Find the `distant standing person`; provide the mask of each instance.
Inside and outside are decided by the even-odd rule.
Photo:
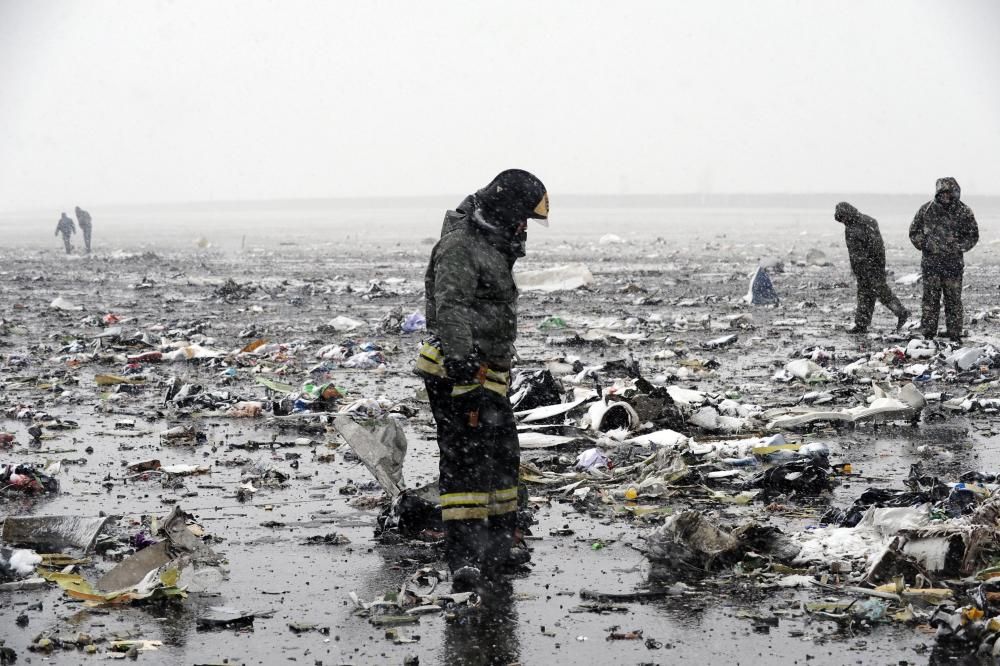
[[[960,201],[961,189],[955,178],[947,177],[936,180],[936,196],[918,210],[910,227],[909,236],[914,247],[922,252],[921,266],[923,285],[921,329],[924,336],[929,339],[936,336],[942,295],[944,299],[946,334],[952,341],[960,342],[963,330],[963,309],[961,297],[964,269],[964,253],[972,249],[979,241],[979,229],[972,210]]]
[[[845,239],[848,250],[851,267],[857,282],[857,303],[854,323],[848,332],[863,333],[867,331],[871,322],[876,301],[880,301],[897,316],[896,330],[901,329],[911,314],[893,293],[887,282],[884,244],[876,219],[864,214],[847,202],[840,202],[835,209],[835,220],[845,225]]]
[[[87,255],[91,252],[91,244],[92,220],[91,216],[88,212],[77,206],[75,210],[77,222],[83,235]]]
[[[76,230],[73,220],[64,212],[63,212],[57,224],[55,235],[62,234],[66,253],[70,255],[72,248],[70,241],[70,235],[75,234]]]

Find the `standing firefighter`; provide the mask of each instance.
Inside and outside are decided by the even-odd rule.
[[[936,180],[936,197],[918,210],[910,227],[909,236],[913,245],[922,252],[921,268],[923,279],[923,291],[921,328],[925,338],[933,338],[937,333],[939,313],[943,293],[947,336],[957,343],[962,338],[963,312],[961,296],[964,268],[963,254],[973,248],[979,240],[978,226],[972,210],[960,201],[961,190],[955,178],[946,177]]]
[[[897,316],[897,331],[903,326],[909,317],[910,313],[893,293],[887,282],[885,270],[885,249],[877,221],[871,217],[863,214],[849,203],[841,202],[835,207],[835,220],[845,225],[845,239],[849,254],[851,269],[857,280],[857,304],[854,324],[848,331],[858,333],[866,332],[871,322],[876,301],[880,301]]]
[[[423,346],[415,368],[424,378],[437,429],[440,452],[440,492],[447,558],[456,591],[474,590],[485,578],[495,580],[509,562],[526,561],[527,550],[511,551],[517,526],[519,447],[515,421],[507,394],[517,328],[517,291],[511,271],[516,259],[525,255],[528,218],[547,220],[549,198],[540,179],[523,170],[507,170],[445,215],[441,238],[433,249],[425,278],[427,328],[432,336]]]
[[[57,224],[55,235],[62,234],[64,244],[66,253],[70,254],[72,250],[72,246],[70,242],[70,235],[75,234],[76,230],[73,220],[64,212],[63,212]]]
[[[84,239],[86,251],[88,255],[91,251],[92,218],[90,214],[78,206],[75,209],[76,218]]]

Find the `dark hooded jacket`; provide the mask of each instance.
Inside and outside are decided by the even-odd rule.
[[[496,227],[486,218],[474,195],[469,195],[457,208],[446,213],[440,239],[433,249],[425,277],[426,315],[428,330],[440,338],[442,351],[446,359],[475,358],[498,370],[510,369],[517,330],[517,289],[511,272],[516,256],[509,239],[497,237],[493,232]]]
[[[73,220],[64,214],[63,214],[57,223],[56,234],[62,234],[65,236],[76,233],[76,228]]]
[[[864,214],[848,203],[842,202],[836,206],[835,218],[845,224],[845,239],[849,254],[852,271],[859,280],[885,280],[885,251],[884,244],[876,219]]]
[[[76,210],[77,221],[81,229],[85,231],[90,230],[92,226],[92,219],[89,213],[81,208],[77,207]]]
[[[964,253],[972,249],[979,241],[979,229],[972,210],[960,200],[961,190],[955,178],[942,178],[937,181],[935,199],[925,204],[918,210],[910,227],[909,236],[913,246],[922,252],[921,271],[947,278],[961,277],[964,269]],[[942,201],[942,194],[949,194],[954,198],[948,203]]]

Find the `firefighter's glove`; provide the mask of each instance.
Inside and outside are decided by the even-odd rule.
[[[478,375],[480,371],[480,364],[479,360],[470,356],[460,359],[454,359],[446,358],[444,362],[445,368],[448,378],[456,384],[472,384],[478,381]]]

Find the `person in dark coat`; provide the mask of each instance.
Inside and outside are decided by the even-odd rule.
[[[917,212],[910,227],[909,236],[912,243],[922,254],[921,265],[923,288],[921,330],[927,339],[937,336],[939,314],[943,294],[946,324],[946,336],[959,343],[963,332],[963,309],[961,296],[964,270],[964,255],[979,242],[979,229],[972,210],[960,200],[961,192],[960,186],[954,178],[947,177],[936,180],[936,193],[934,199],[924,204]]]
[[[835,209],[835,220],[845,225],[845,238],[852,270],[857,282],[857,304],[854,324],[848,331],[859,333],[866,332],[871,322],[876,301],[880,301],[897,316],[897,331],[903,326],[911,314],[893,293],[887,282],[885,260],[885,249],[877,221],[871,217],[863,214],[848,202],[840,202]]]
[[[91,216],[88,212],[77,206],[75,210],[77,222],[83,235],[87,255],[91,252],[91,244],[92,220]]]
[[[547,219],[548,197],[544,186],[536,176],[517,169],[501,172],[490,184],[464,199],[457,208],[446,213],[440,240],[433,248],[425,278],[427,331],[433,336],[424,342],[414,369],[424,378],[438,434],[441,508],[445,531],[445,553],[455,591],[470,591],[499,578],[506,566],[527,561],[528,550],[521,548],[512,553],[517,527],[520,453],[516,424],[509,398],[509,374],[515,354],[518,291],[511,271],[516,260],[525,254],[528,218]]]
[[[72,250],[72,246],[70,240],[70,235],[76,233],[74,222],[65,212],[63,212],[57,224],[55,235],[62,234],[66,254],[70,254]]]

